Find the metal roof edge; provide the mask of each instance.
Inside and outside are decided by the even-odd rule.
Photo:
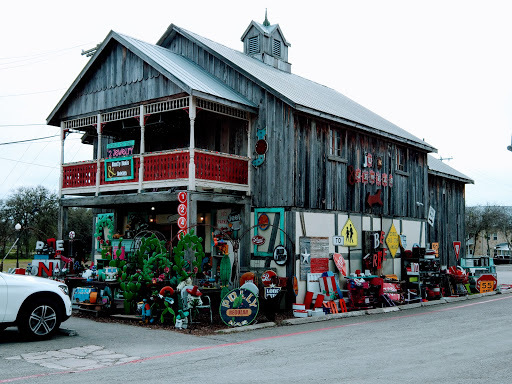
[[[106,46],[115,35],[118,35],[112,29],[107,35],[94,54],[81,71],[59,101],[50,114],[47,118],[46,121],[48,125],[52,125],[51,123],[57,112],[63,105],[71,93],[76,87],[85,74],[97,59]]]
[[[179,27],[175,26],[175,31],[178,32],[187,38],[191,40],[199,46],[217,58],[229,63],[231,67],[232,67],[244,75],[258,85],[270,93],[279,98],[284,102],[294,108],[296,108],[296,104],[291,100],[275,90],[267,84],[263,82],[249,72],[245,70],[228,59],[215,50],[204,44],[189,34],[187,30],[184,30]],[[225,47],[229,49],[233,48]],[[237,52],[244,54],[238,51]]]
[[[429,168],[427,173],[437,176],[445,178],[453,179],[454,180],[463,182],[466,184],[475,184],[473,179],[468,178],[464,178],[450,174],[449,174],[442,172],[433,170]]]
[[[370,133],[391,139],[395,141],[404,142],[408,144],[429,152],[437,153],[437,149],[426,143],[424,144],[414,141],[408,139],[401,136],[397,136],[380,130],[376,128],[371,127],[337,116],[332,115],[327,113],[318,111],[304,106],[297,105],[295,108],[299,111],[330,120],[342,123],[348,125],[366,132]]]
[[[258,109],[256,105],[252,107],[229,100],[200,91],[196,90],[192,90],[192,95],[211,101],[220,103],[224,105],[228,106],[251,113],[257,113]]]

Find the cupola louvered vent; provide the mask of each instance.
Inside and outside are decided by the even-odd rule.
[[[250,54],[254,54],[259,53],[259,36],[256,36],[249,38],[248,45],[248,53]]]
[[[273,55],[276,57],[280,57],[281,55],[281,41],[274,39],[273,42],[273,47],[272,45],[273,51]]]

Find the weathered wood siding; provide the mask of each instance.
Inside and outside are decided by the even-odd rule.
[[[75,116],[85,115],[123,106],[127,106],[149,100],[182,93],[181,89],[140,58],[115,41],[111,42],[105,49],[103,53],[107,53],[102,60],[97,60],[77,86],[57,117],[63,119]]]
[[[429,174],[428,178],[429,204],[435,209],[436,213],[433,227],[427,224],[426,228],[427,230],[426,238],[428,243],[439,242],[439,252],[441,264],[449,266],[460,264],[456,259],[453,244],[454,241],[460,241],[462,244],[459,257],[465,257],[465,241],[466,237],[465,228],[465,184],[462,182]]]
[[[295,182],[294,178],[293,165],[295,142],[294,126],[292,109],[278,98],[265,90],[259,85],[236,70],[184,37],[178,35],[167,48],[190,59],[223,82],[259,106],[259,113],[252,125],[251,136],[253,146],[256,140],[256,129],[266,128],[267,132],[268,151],[263,165],[253,170],[252,188],[253,194],[253,205],[260,207],[289,207],[294,206],[294,188]]]
[[[379,215],[402,217],[423,218],[426,201],[426,153],[416,151],[410,147],[407,162],[407,172],[396,171],[395,150],[397,143],[356,131],[346,126],[330,124],[324,121],[306,116],[298,116],[295,120],[296,145],[295,150],[295,175],[296,185],[295,206],[310,209],[320,209],[371,213]],[[359,183],[350,186],[348,182],[348,167],[363,169],[365,151],[371,153],[374,161],[373,170],[377,170],[376,165],[377,157],[383,158],[381,172],[393,174],[393,187],[377,187],[376,185]],[[337,159],[329,155],[329,131],[332,127],[347,133],[342,156]],[[368,207],[366,203],[368,194],[375,194],[378,189],[382,189],[383,207]],[[415,202],[421,202],[424,206],[418,206]]]

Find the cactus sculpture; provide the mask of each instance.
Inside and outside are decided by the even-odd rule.
[[[229,292],[230,291],[229,287],[229,283],[231,275],[231,264],[230,260],[229,255],[225,254],[221,260],[220,266],[220,270],[221,292],[221,299],[223,299]]]

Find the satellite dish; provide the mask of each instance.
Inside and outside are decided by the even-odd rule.
[[[507,149],[512,152],[512,145],[508,145],[510,146],[507,146]]]

